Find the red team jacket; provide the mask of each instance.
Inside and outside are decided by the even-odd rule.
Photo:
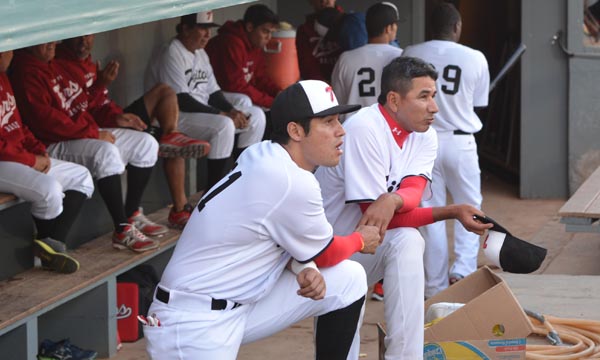
[[[102,128],[118,127],[115,120],[116,116],[123,113],[122,108],[109,98],[107,88],[101,85],[97,81],[97,65],[91,60],[91,55],[84,59],[80,59],[69,49],[58,44],[56,48],[56,56],[55,61],[77,81],[82,87],[88,91],[89,100],[88,111],[93,117],[96,122]]]
[[[205,49],[208,53],[215,76],[219,85],[224,91],[247,94],[254,104],[265,107],[270,107],[276,94],[281,90],[269,77],[265,72],[263,49],[254,49],[249,41],[242,20],[235,21],[228,21],[220,28],[217,35],[211,39]]]
[[[87,111],[88,105],[88,92],[75,81],[71,79],[70,75],[53,61],[46,63],[38,59],[25,50],[16,51],[12,65],[11,82],[14,86],[17,103],[22,104],[21,109],[24,121],[29,127],[36,137],[47,145],[58,142],[75,139],[90,138],[98,139],[99,128],[91,114]]]
[[[314,28],[316,18],[316,14],[311,14],[306,16],[306,21],[298,27],[296,37],[296,45],[301,78],[305,80],[311,79],[324,81],[330,83],[334,66],[342,51],[337,42],[322,40]],[[341,6],[336,8],[342,13]]]
[[[44,155],[46,151],[45,146],[38,140],[33,135],[27,127],[22,124],[20,115],[16,105],[14,94],[6,73],[0,73],[0,161],[8,161],[21,163],[31,167],[35,164],[35,155]]]

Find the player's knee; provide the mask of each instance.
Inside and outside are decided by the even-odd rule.
[[[52,219],[58,216],[62,212],[63,188],[59,182],[52,178],[48,178],[39,193],[39,197],[33,199],[31,212],[36,217],[42,219]]]
[[[424,252],[425,246],[424,238],[418,230],[414,228],[400,228],[402,229],[388,231],[392,237],[388,243],[388,251],[387,256],[396,258],[405,257],[412,257],[421,258]]]
[[[340,275],[341,273],[341,278],[337,280],[344,288],[344,292],[351,294],[357,298],[363,295],[367,292],[367,277],[363,266],[357,262],[349,260],[345,260],[334,266]],[[328,284],[328,286],[335,286],[332,284]]]
[[[93,162],[93,166],[88,168],[93,178],[100,179],[109,176],[123,173],[125,171],[125,167],[119,149],[113,144],[107,142],[103,142],[94,155]]]

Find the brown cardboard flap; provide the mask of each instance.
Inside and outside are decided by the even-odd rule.
[[[487,267],[483,267],[474,273],[428,300],[425,304],[426,311],[433,304],[439,302],[451,302],[464,303],[464,306],[425,330],[425,341],[433,341],[479,340],[496,339],[506,339],[527,337],[532,331],[532,325],[515,297],[506,283]]]

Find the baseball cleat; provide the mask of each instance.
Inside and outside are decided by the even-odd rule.
[[[143,213],[142,207],[140,208],[132,214],[128,219],[129,223],[133,225],[145,235],[148,236],[155,236],[162,235],[168,232],[168,229],[164,226],[151,221]]]
[[[77,260],[64,253],[55,251],[54,249],[43,241],[39,240],[34,240],[33,248],[34,256],[35,256],[41,259],[42,267],[53,270],[59,273],[69,274],[78,270],[80,265]]]
[[[172,133],[163,135],[160,140],[159,145],[159,156],[166,158],[180,157],[185,158],[201,158],[207,156],[210,150],[210,145],[208,142],[194,139],[178,132],[174,132]]]
[[[175,212],[172,207],[170,211],[168,217],[168,226],[172,228],[179,229],[183,229],[187,223],[189,219],[194,208],[191,204],[186,204],[182,211]]]
[[[120,250],[123,249],[129,249],[136,252],[142,252],[155,249],[159,247],[159,242],[148,238],[132,224],[124,224],[123,231],[113,233],[112,243],[113,247]]]

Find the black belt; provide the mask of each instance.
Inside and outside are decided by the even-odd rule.
[[[170,296],[169,292],[163,289],[159,285],[156,292],[156,299],[168,305]],[[213,298],[211,302],[211,310],[225,310],[227,307],[227,300],[219,299],[215,299]],[[234,309],[242,305],[242,304],[236,302],[232,308]]]
[[[465,132],[461,130],[454,130],[453,133],[455,135],[472,135],[471,133]]]

